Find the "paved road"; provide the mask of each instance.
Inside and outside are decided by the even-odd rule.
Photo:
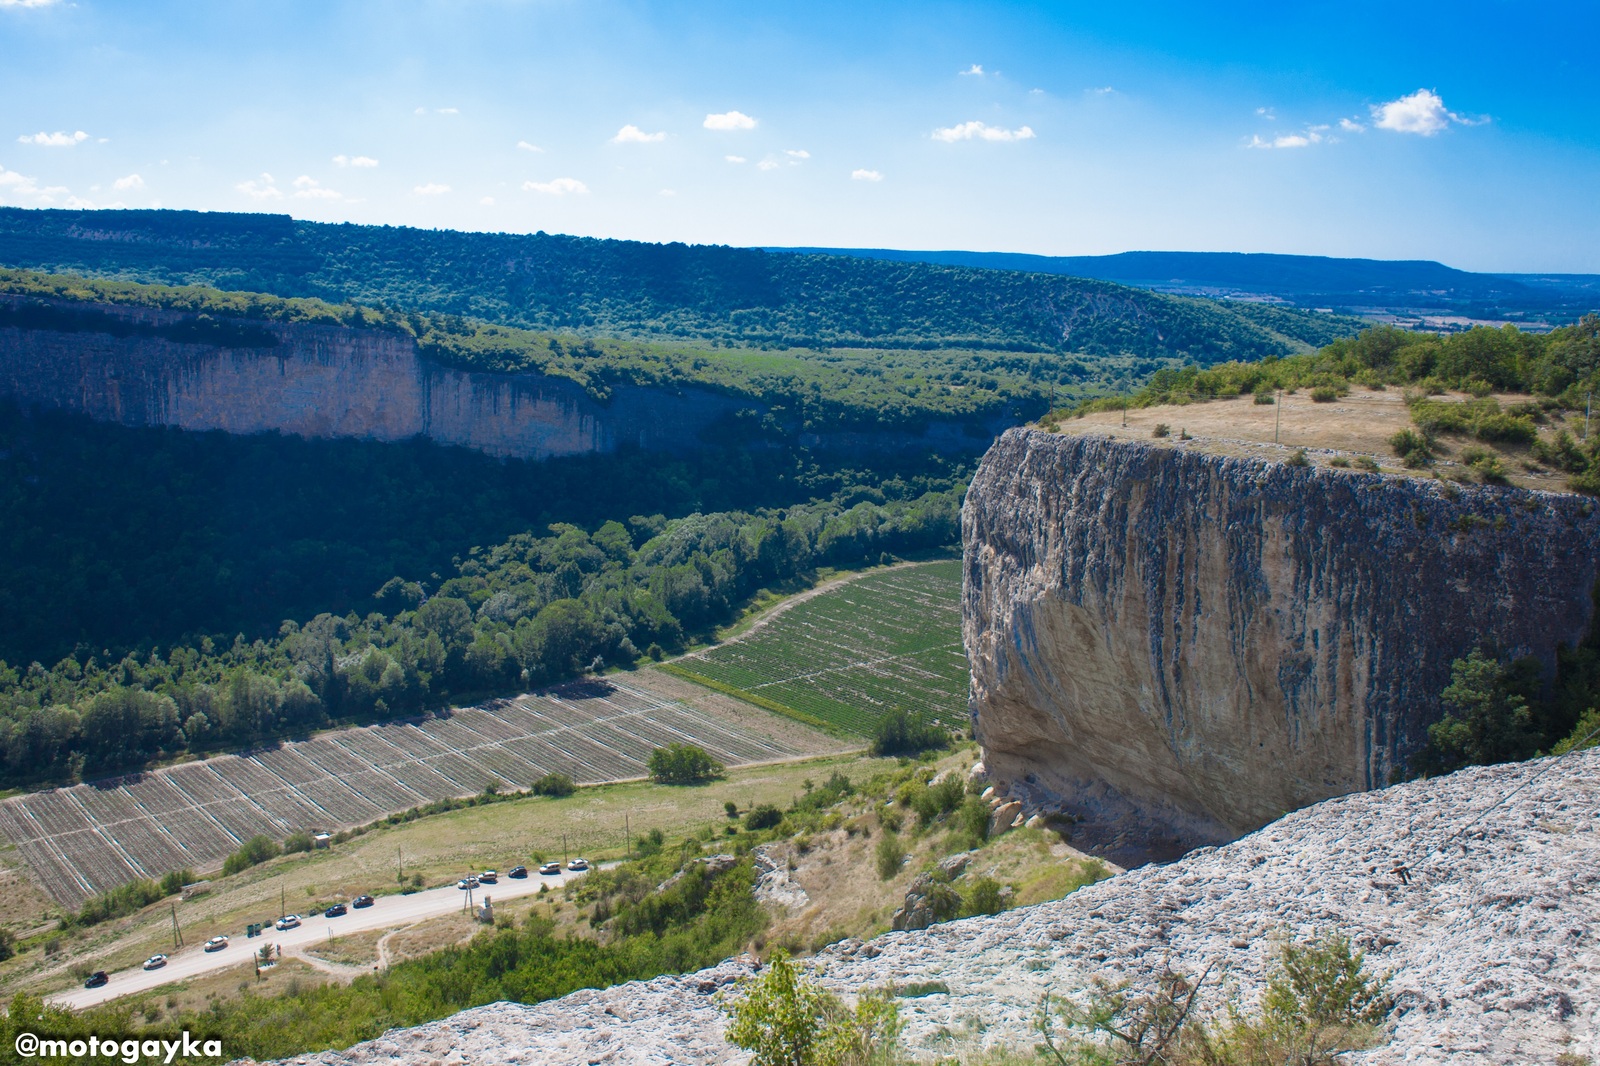
[[[185,931],[186,938],[195,938],[195,944],[172,954],[166,966],[154,971],[134,969],[111,973],[108,984],[94,989],[79,988],[47,997],[50,1003],[79,1009],[230,967],[251,968],[251,954],[267,943],[290,947],[307,947],[327,940],[331,931],[334,937],[364,931],[408,925],[421,920],[450,914],[462,910],[467,893],[452,885],[411,894],[379,896],[372,907],[351,911],[343,917],[325,918],[320,912],[306,916],[300,928],[284,931],[270,929],[260,938],[246,939],[244,930],[196,928]],[[537,893],[544,884],[554,889],[583,874],[567,872],[557,875],[541,875],[532,871],[527,879],[508,879],[502,875],[497,885],[482,886],[471,894],[475,904],[481,904],[486,896],[497,902]],[[215,952],[204,952],[198,941],[222,932],[232,937],[231,944]]]

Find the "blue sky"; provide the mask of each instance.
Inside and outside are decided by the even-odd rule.
[[[712,243],[996,250],[1062,255],[1145,249],[1232,250],[1439,260],[1466,270],[1600,272],[1600,64],[1591,59],[1600,13],[1595,3],[1317,4],[1072,3],[652,3],[546,0],[119,2],[106,0],[0,0],[0,203],[277,211],[308,219]]]

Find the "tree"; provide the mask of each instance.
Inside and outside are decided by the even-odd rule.
[[[762,976],[746,983],[744,994],[725,1007],[731,1020],[726,1032],[728,1041],[751,1052],[751,1066],[864,1066],[869,1063],[891,1061],[901,1028],[896,1003],[885,993],[862,993],[852,1013],[840,999],[800,973],[785,952],[776,952]]]
[[[724,766],[703,749],[695,745],[676,742],[662,748],[655,748],[649,756],[647,767],[652,778],[660,784],[695,784],[721,777],[724,771]]]
[[[1527,698],[1516,690],[1517,673],[1477,648],[1466,657],[1452,662],[1452,682],[1441,694],[1442,702],[1453,711],[1428,728],[1428,746],[1420,759],[1425,772],[1449,772],[1466,765],[1484,765],[1533,756],[1539,740]]]

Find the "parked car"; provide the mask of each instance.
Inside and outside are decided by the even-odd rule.
[[[479,879],[475,876],[469,876],[458,881],[457,888],[461,890],[469,890],[479,887]]]
[[[480,884],[498,884],[498,874],[496,870],[490,869],[480,874],[478,878]]]
[[[519,865],[509,869],[507,877],[514,879],[525,879],[528,875],[528,871],[525,866]]]
[[[561,873],[561,863],[552,861],[542,864],[539,869],[540,875],[556,875]]]
[[[345,904],[341,903],[337,903],[327,908],[324,912],[324,916],[329,918],[347,915],[347,908]]]
[[[148,958],[143,964],[143,969],[148,971],[158,969],[165,966],[168,961],[168,955],[157,953]]]
[[[581,872],[589,869],[589,865],[586,859],[579,857],[571,860],[567,866],[568,870],[574,872]]]
[[[211,938],[204,944],[204,951],[211,952],[220,950],[228,946],[229,940],[228,936],[224,935],[219,935]]]
[[[106,971],[98,970],[89,976],[85,982],[85,988],[94,988],[106,985],[109,981],[109,977]]]
[[[364,894],[356,897],[352,902],[352,906],[358,909],[372,906],[375,901],[374,896]]]
[[[289,930],[300,926],[301,922],[300,916],[296,914],[292,914],[281,917],[275,922],[275,928],[280,931]]]

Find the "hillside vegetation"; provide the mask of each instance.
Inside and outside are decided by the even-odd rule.
[[[657,244],[551,235],[492,234],[298,222],[285,216],[157,211],[37,211],[0,208],[0,264],[167,284],[193,284],[468,316],[503,325],[601,335],[692,339],[739,345],[932,349],[953,348],[1133,356],[1204,363],[1288,354],[1354,331],[1359,322],[1312,313],[1165,296],[1110,283],[1028,273],[682,244]]]

